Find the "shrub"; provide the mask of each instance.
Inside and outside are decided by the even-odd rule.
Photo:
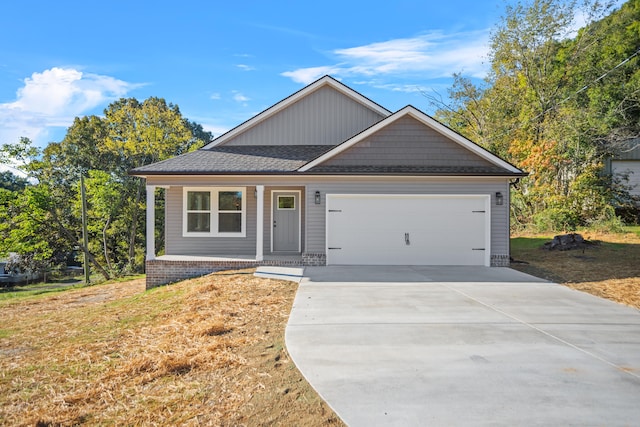
[[[572,210],[567,208],[553,207],[542,210],[533,215],[533,225],[537,232],[558,231],[575,231],[580,224],[580,220],[579,215]]]

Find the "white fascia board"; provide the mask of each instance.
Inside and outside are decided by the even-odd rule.
[[[385,117],[389,116],[391,112],[352,89],[329,76],[324,76],[279,102],[270,107],[219,137],[203,147],[203,149],[208,149],[219,145],[223,145],[229,140],[252,127],[264,121],[313,92],[323,87],[328,85],[363,105]]]
[[[305,172],[346,150],[361,141],[376,133],[385,127],[390,125],[404,116],[409,115],[432,129],[473,152],[488,161],[496,165],[506,169],[514,173],[522,173],[522,171],[459,134],[412,106],[407,106],[402,109],[372,126],[363,132],[353,137],[337,147],[298,169],[299,172]]]

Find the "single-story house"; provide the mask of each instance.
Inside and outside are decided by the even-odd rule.
[[[509,205],[510,183],[527,174],[513,165],[477,145],[411,105],[393,113],[331,77],[326,75],[224,134],[199,150],[135,169],[130,173],[147,179],[147,287],[225,268],[264,265],[460,265],[509,266]],[[165,254],[156,258],[153,235],[155,193],[157,187],[165,188]]]

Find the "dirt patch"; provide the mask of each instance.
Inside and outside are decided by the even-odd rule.
[[[297,286],[292,282],[255,278],[246,271],[242,274],[220,273],[145,292],[143,280],[98,286],[20,300],[2,302],[3,324],[0,337],[0,389],[0,423],[4,425],[213,425],[219,426],[252,425],[281,425],[318,426],[343,424],[305,381],[291,360],[284,346],[284,331]]]
[[[585,247],[578,251],[552,251],[544,250],[544,244],[551,240],[553,236],[530,234],[516,235],[512,240],[512,256],[517,262],[512,263],[512,268],[586,292],[640,309],[640,236],[632,233],[618,234],[593,233],[586,231],[582,233],[585,239],[599,243]]]

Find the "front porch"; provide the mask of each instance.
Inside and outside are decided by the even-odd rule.
[[[213,257],[177,255],[162,255],[146,261],[146,288],[148,289],[186,279],[205,275],[218,271],[235,269],[252,268],[263,266],[299,266],[310,265],[305,263],[304,257],[300,255],[294,256],[287,256],[265,255],[262,260],[258,260],[254,257],[245,256]]]
[[[304,236],[306,188],[302,186],[277,186],[253,185],[248,183],[234,188],[242,198],[242,235],[237,237],[191,237],[187,235],[190,230],[182,231],[186,218],[184,211],[180,210],[180,196],[190,189],[184,186],[170,187],[162,187],[171,194],[166,203],[169,206],[165,222],[167,240],[165,240],[165,255],[156,256],[155,239],[155,185],[147,185],[147,244],[146,259],[147,289],[184,279],[208,274],[215,271],[263,266],[289,266],[324,265],[326,258],[324,253],[306,253]],[[199,187],[197,191],[203,191],[204,187]],[[279,240],[279,236],[284,236],[285,240]]]

